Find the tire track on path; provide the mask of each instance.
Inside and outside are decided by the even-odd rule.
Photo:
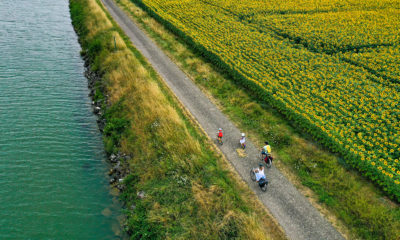
[[[251,168],[257,166],[258,162],[257,158],[259,154],[259,150],[248,139],[246,150],[247,156],[244,158],[239,157],[236,151],[238,147],[238,142],[241,132],[201,91],[179,68],[176,64],[172,62],[154,42],[133,22],[130,19],[112,0],[101,0],[110,14],[130,39],[135,47],[148,61],[165,82],[170,89],[198,122],[207,134],[213,139],[215,139],[217,130],[220,126],[224,131],[224,145],[219,147],[222,152],[242,178],[256,194],[260,200],[269,210],[283,228],[289,239],[308,240],[344,239],[341,235],[308,201],[288,180],[282,173],[273,166],[271,169],[266,169],[266,173],[267,177],[270,182],[267,192],[262,192],[257,185],[250,178],[249,172]]]

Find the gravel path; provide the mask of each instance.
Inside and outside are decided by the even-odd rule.
[[[216,139],[216,132],[220,126],[224,131],[224,143],[220,148],[223,153],[243,179],[257,195],[262,203],[267,207],[283,228],[289,239],[319,240],[332,239],[344,239],[341,235],[308,201],[276,168],[266,169],[266,175],[270,182],[267,192],[262,192],[257,185],[250,179],[249,172],[251,168],[257,166],[258,162],[257,157],[260,151],[249,141],[247,141],[247,157],[243,158],[239,157],[236,151],[241,132],[199,89],[162,51],[153,41],[146,36],[112,0],[102,0],[111,15],[129,37],[134,45],[147,59],[187,109],[195,118],[206,132],[212,139]]]

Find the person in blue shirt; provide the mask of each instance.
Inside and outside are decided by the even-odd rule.
[[[261,163],[259,167],[259,168],[255,170],[256,180],[259,184],[261,188],[266,182],[266,177],[264,173],[264,167]]]

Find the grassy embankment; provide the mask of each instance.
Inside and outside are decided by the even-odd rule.
[[[126,162],[131,173],[123,180],[126,187],[121,196],[126,206],[130,206],[127,212],[127,227],[133,239],[285,239],[283,232],[271,218],[254,195],[232,170],[224,159],[215,152],[211,143],[193,123],[154,71],[129,41],[105,11],[100,2],[95,0],[70,0],[71,15],[83,49],[82,53],[90,64],[92,71],[96,71],[101,77],[101,81],[96,83],[94,100],[102,102],[106,124],[104,128],[104,141],[108,155],[119,150],[134,157]],[[141,190],[145,196],[142,200],[136,195]],[[114,48],[114,36],[116,44]]]
[[[128,0],[116,0],[119,4],[165,51],[220,107],[240,128],[249,133],[250,139],[260,145],[264,139],[270,140],[275,154],[278,160],[276,164],[321,211],[343,232],[350,238],[377,239],[398,239],[400,235],[400,210],[398,205],[387,199],[383,193],[367,180],[345,163],[341,157],[331,153],[321,146],[312,141],[311,137],[303,134],[302,130],[294,126],[266,103],[254,97],[252,93],[236,82],[231,80],[230,74],[218,69],[206,59],[201,57],[202,53],[194,50],[190,45],[174,33],[174,26],[160,24],[145,11]]]

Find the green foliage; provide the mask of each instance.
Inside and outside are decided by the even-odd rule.
[[[227,240],[234,239],[239,239],[239,232],[237,224],[238,223],[233,220],[235,219],[230,218],[226,221],[228,222],[223,226],[221,230],[218,234],[219,239]]]
[[[129,217],[127,222],[127,226],[131,235],[131,239],[161,239],[162,234],[161,230],[160,225],[154,223],[148,220],[148,211],[151,206],[150,201],[142,200],[137,197],[138,185],[140,181],[140,177],[134,173],[127,176],[124,180],[124,184],[129,187],[122,193],[120,197],[130,208],[134,208],[134,214],[128,213],[130,217]]]
[[[119,145],[119,142],[122,136],[125,132],[127,128],[130,124],[130,122],[124,115],[122,101],[119,101],[107,109],[105,116],[106,124],[103,130],[103,134],[105,139],[105,147],[107,152],[110,153],[115,152],[115,151]]]
[[[105,136],[110,137],[113,139],[114,143],[117,143],[119,138],[120,138],[126,128],[129,124],[129,120],[121,118],[110,118],[112,119],[108,119],[106,126],[105,125],[104,132]]]
[[[95,95],[94,93],[93,99],[95,102],[99,102],[103,103],[105,99],[105,98],[103,94],[100,86],[99,85],[101,84],[96,84],[95,88],[94,86],[95,91]]]
[[[100,54],[100,53],[103,49],[103,43],[104,41],[98,37],[93,40],[89,42],[87,49],[88,49],[87,52],[89,58],[92,59],[93,59]]]
[[[86,19],[86,14],[84,13],[84,9],[82,5],[78,2],[73,0],[73,1],[70,2],[70,11],[72,22],[72,26],[73,24],[74,28],[78,35],[86,36],[88,32],[87,28],[86,28],[84,23]]]
[[[144,207],[142,203],[138,201],[138,204],[135,209],[135,213],[128,221],[128,226],[130,230],[131,228],[131,239],[133,240],[150,239],[163,239],[160,229],[160,225],[156,224],[153,223],[148,221],[148,214],[147,216],[148,209]]]

